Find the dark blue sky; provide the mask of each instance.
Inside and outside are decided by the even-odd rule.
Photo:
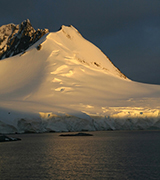
[[[128,77],[133,80],[143,82],[160,84],[160,0],[136,0],[132,1],[128,0],[58,0],[29,0],[25,1],[19,0],[4,0],[6,1],[0,1],[1,12],[0,10],[0,25],[11,23],[18,24],[26,19],[30,19],[31,23],[35,29],[38,28],[47,28],[51,31],[57,31],[62,24],[67,25],[71,24],[76,27],[83,36],[100,48],[121,71]]]

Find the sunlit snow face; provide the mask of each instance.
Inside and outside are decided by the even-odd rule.
[[[147,116],[149,122],[147,128],[151,126],[152,122],[152,116],[156,121],[159,117],[159,107],[160,87],[158,86],[143,84],[132,81],[124,77],[121,73],[99,49],[85,39],[72,27],[65,27],[64,25],[63,29],[55,33],[51,33],[39,40],[36,44],[31,47],[23,54],[0,61],[0,75],[4,78],[0,78],[0,95],[1,119],[13,126],[11,131],[25,132],[25,126],[31,130],[34,129],[34,132],[57,131],[80,131],[85,129],[90,130],[102,130],[115,129],[119,127],[127,128],[128,118],[137,120],[129,121],[130,127],[136,125],[136,129]],[[41,43],[41,48],[39,51],[36,47]],[[138,118],[141,119],[140,123]]]

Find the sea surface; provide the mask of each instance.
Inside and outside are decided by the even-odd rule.
[[[160,131],[104,131],[100,132],[90,132],[94,136],[82,136],[78,137],[74,136],[68,137],[69,136],[64,137],[58,136],[63,133],[24,134],[9,135],[12,137],[18,137],[22,139],[21,141],[0,143],[0,180],[66,180],[102,180],[100,179],[109,180],[159,180],[160,178]]]

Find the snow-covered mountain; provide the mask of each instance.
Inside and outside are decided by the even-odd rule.
[[[140,83],[131,81],[117,69],[107,57],[95,45],[84,39],[80,33],[72,26],[62,26],[58,32],[50,33],[45,34],[35,43],[26,50],[12,57],[6,58],[0,61],[0,74],[2,78],[0,80],[0,133],[44,132],[55,131],[71,131],[92,130],[125,129],[145,129],[160,128],[160,115],[159,111],[160,93],[160,86]]]

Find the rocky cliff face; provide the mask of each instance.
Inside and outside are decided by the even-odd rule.
[[[37,41],[44,35],[50,31],[47,29],[43,29],[45,30],[39,29],[35,30],[32,26],[29,20],[27,19],[20,24],[18,25],[12,24],[4,25],[0,27],[0,60],[5,58],[13,56],[25,51],[27,49]]]

